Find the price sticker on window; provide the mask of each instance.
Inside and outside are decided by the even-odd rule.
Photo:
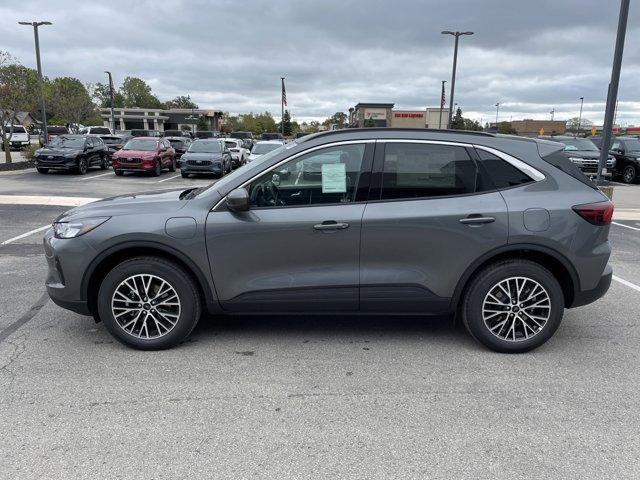
[[[334,164],[322,164],[321,168],[322,182],[322,193],[342,193],[346,192],[346,166],[342,163],[336,163]]]

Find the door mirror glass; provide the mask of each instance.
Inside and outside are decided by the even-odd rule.
[[[229,193],[226,198],[226,204],[229,210],[235,212],[244,212],[249,210],[249,194],[245,188],[237,188]]]

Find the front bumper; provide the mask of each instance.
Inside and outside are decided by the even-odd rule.
[[[75,157],[71,158],[59,157],[55,157],[49,160],[46,155],[42,157],[34,157],[34,163],[36,167],[52,169],[63,170],[69,170],[73,169],[77,167],[77,162]]]
[[[607,264],[596,287],[590,290],[575,292],[573,301],[569,308],[580,307],[594,302],[606,294],[610,286],[612,280],[613,272],[611,265]]]
[[[131,172],[138,172],[145,171],[143,172],[153,171],[155,168],[155,164],[154,160],[141,160],[140,162],[136,163],[123,162],[116,158],[112,158],[111,163],[114,170],[126,171]]]

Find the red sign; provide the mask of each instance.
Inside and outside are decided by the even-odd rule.
[[[425,114],[418,112],[395,112],[394,115],[395,118],[423,118]]]

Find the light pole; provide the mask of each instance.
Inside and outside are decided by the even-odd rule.
[[[577,129],[577,133],[579,133],[581,130],[581,120],[583,108],[583,105],[584,97],[580,97],[581,105],[580,103],[579,120]]]
[[[498,120],[499,110],[500,102],[498,102],[495,104],[496,110],[496,119],[495,123],[496,127],[496,131],[498,128]]]
[[[450,94],[450,104],[449,111],[447,128],[450,129],[452,120],[452,112],[454,100],[455,79],[456,75],[457,59],[458,45],[459,41],[459,37],[465,35],[472,35],[475,33],[468,31],[464,32],[454,31],[443,31],[440,33],[455,36],[452,76]]]
[[[40,22],[17,22],[21,25],[25,25],[32,26],[34,31],[34,35],[36,56],[38,77],[39,81],[40,99],[42,115],[43,135],[43,142],[45,145],[48,141],[48,137],[46,113],[42,77],[42,71],[41,66],[39,42],[38,27],[44,25],[52,25],[52,23],[48,21],[42,21]]]
[[[441,96],[440,108],[439,123],[439,129],[442,129],[442,119],[443,109],[445,105],[445,85],[446,81],[441,81],[442,85]]]
[[[550,112],[551,117],[551,121],[555,121],[554,120],[555,109],[552,109]]]
[[[115,133],[116,129],[115,127],[114,104],[114,93],[112,77],[111,72],[107,71],[103,71],[108,75],[109,82],[110,98],[110,111],[111,123],[112,133]]]

